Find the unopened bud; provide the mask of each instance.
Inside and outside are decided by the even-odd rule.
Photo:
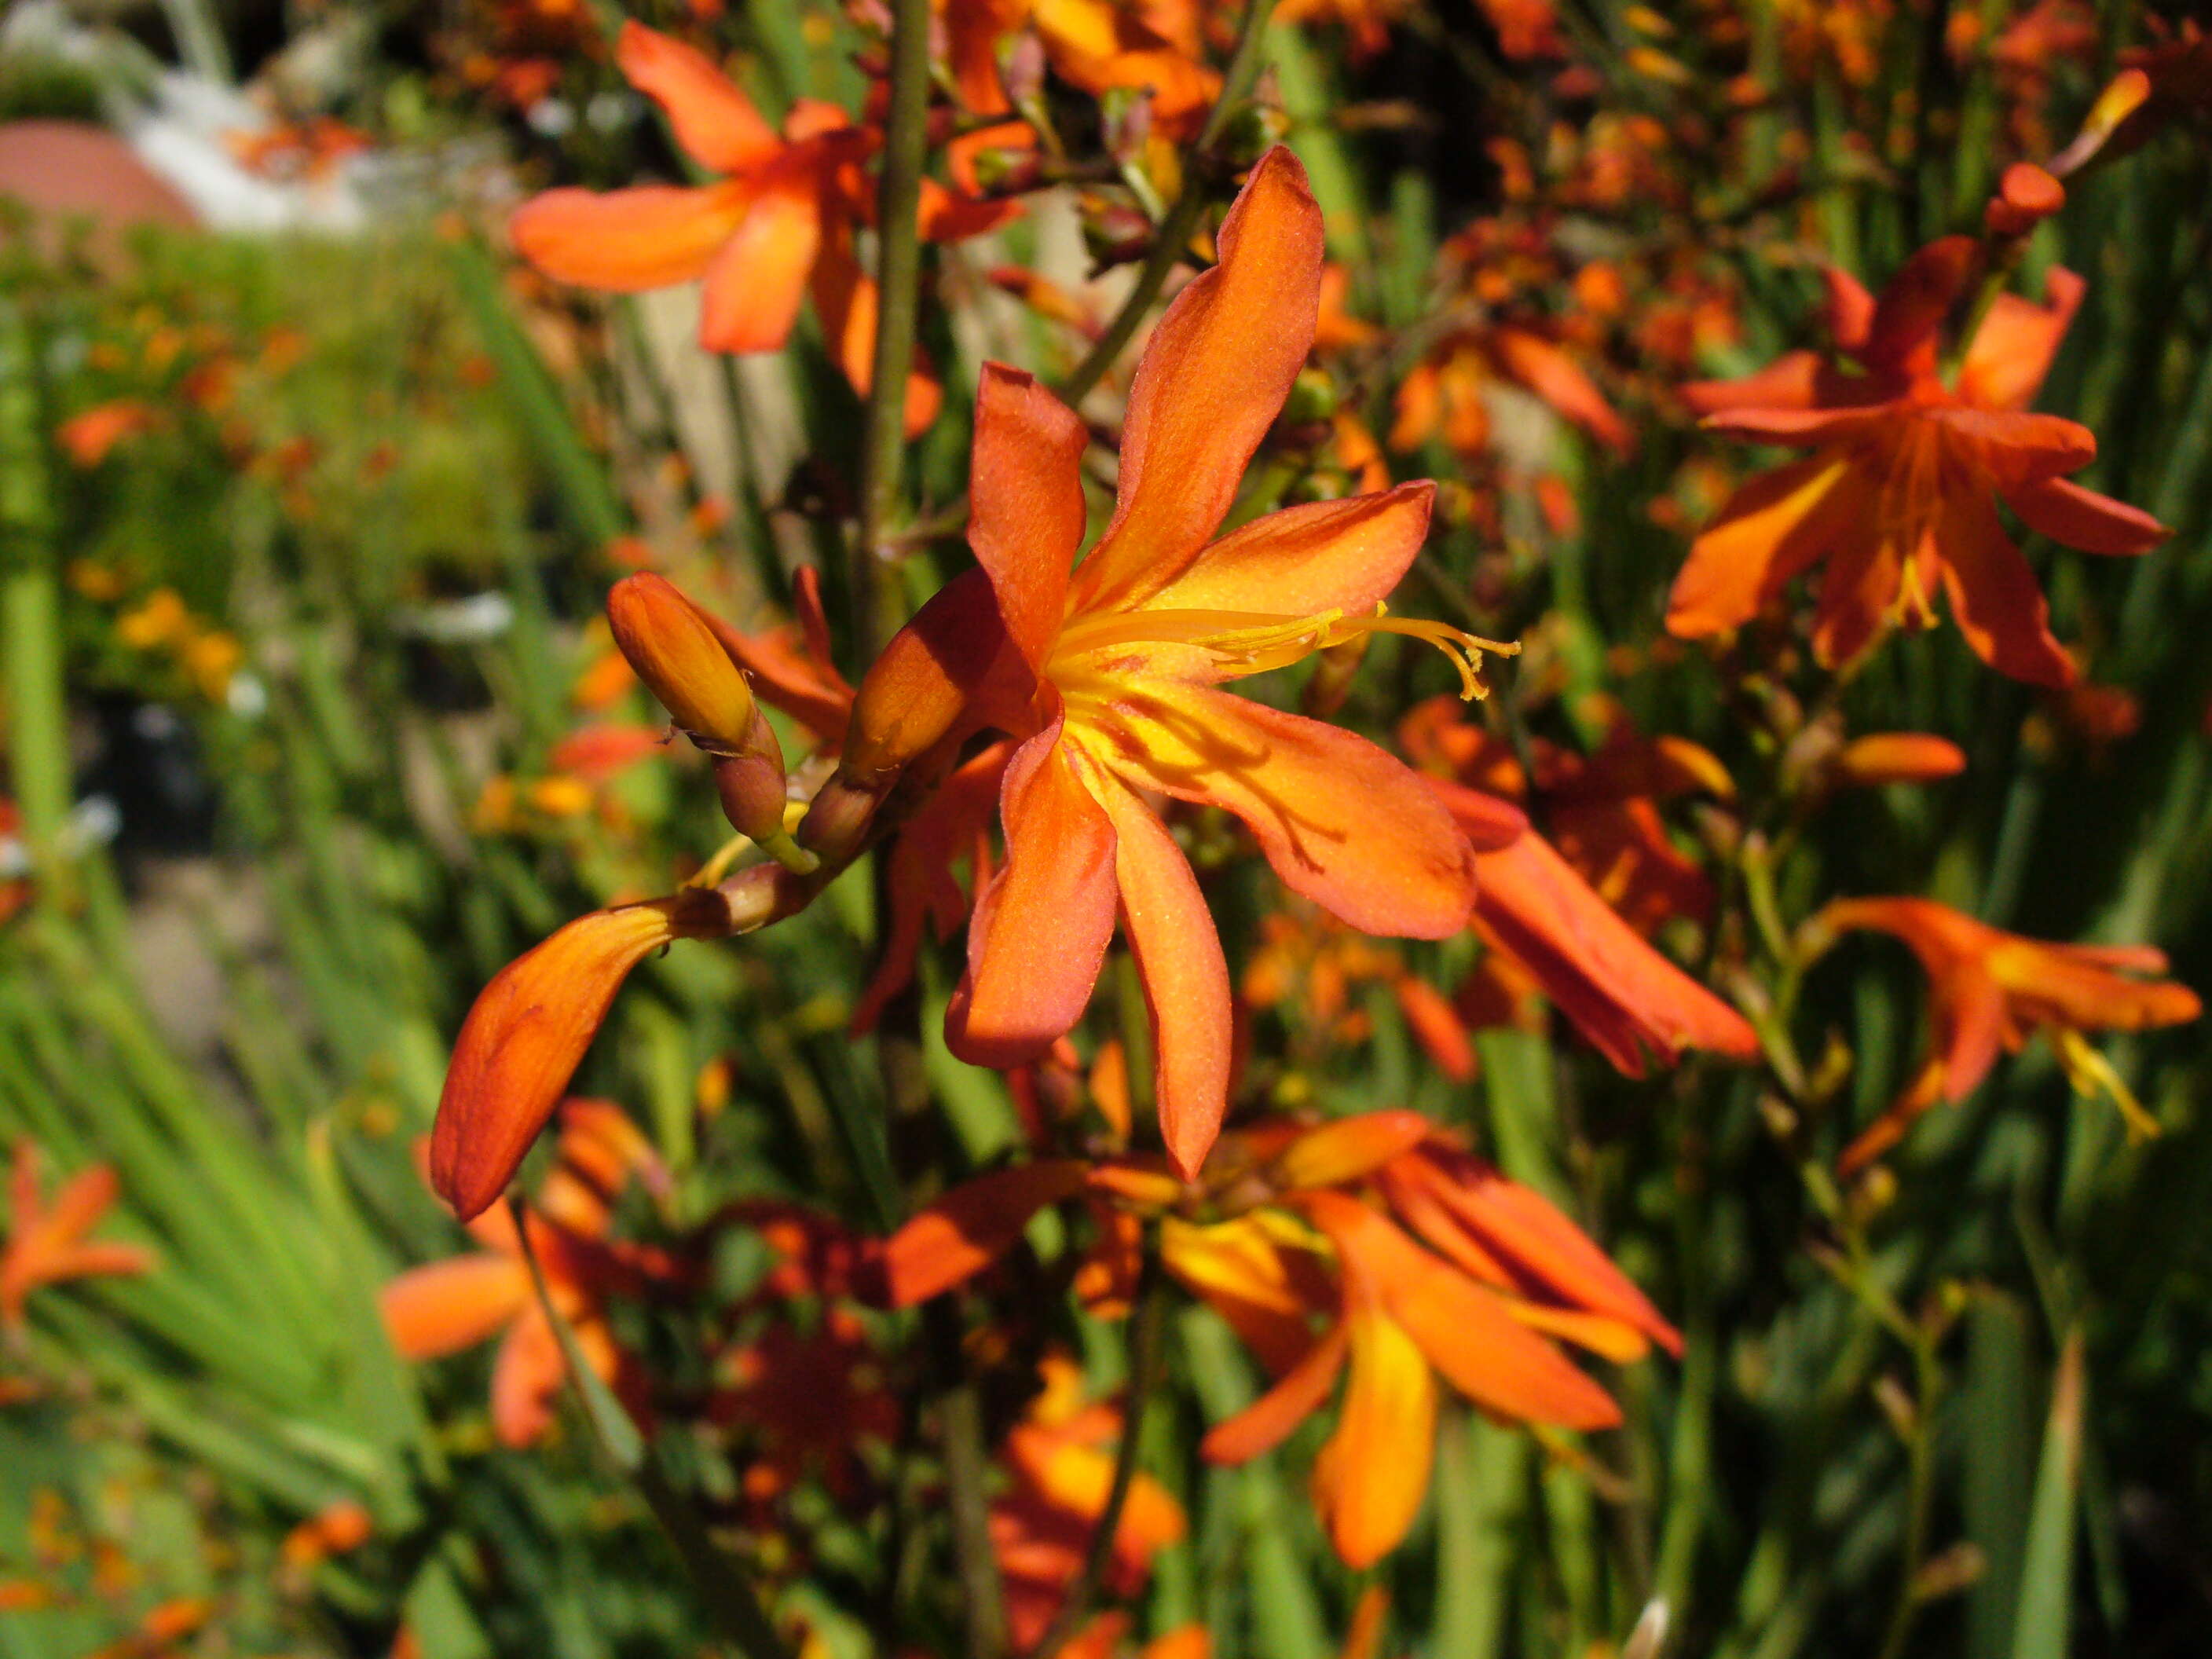
[[[1993,236],[2012,238],[2025,235],[2039,223],[2059,211],[2065,204],[2065,190],[2057,179],[2044,168],[2021,161],[2007,168],[1998,190],[1984,208],[1984,226]]]
[[[639,676],[687,736],[709,754],[744,751],[758,715],[749,684],[704,617],[680,591],[660,576],[647,573],[627,577],[614,586],[605,605],[615,642]]]
[[[1927,733],[1899,732],[1870,734],[1847,743],[1832,762],[1836,783],[1846,787],[1936,781],[1965,771],[1967,759],[1958,745],[1945,738]]]
[[[817,860],[794,842],[785,829],[786,775],[781,745],[753,699],[749,684],[708,621],[680,591],[659,575],[642,574],[624,579],[610,592],[606,608],[612,634],[624,657],[696,746],[712,757],[722,808],[732,826],[778,860],[803,875],[817,868]]]

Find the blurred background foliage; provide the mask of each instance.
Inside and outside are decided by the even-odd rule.
[[[108,1235],[153,1247],[160,1269],[40,1293],[0,1348],[0,1655],[696,1653],[710,1625],[635,1490],[574,1414],[538,1449],[496,1443],[480,1354],[419,1368],[396,1357],[376,1316],[379,1287],[459,1232],[421,1188],[416,1140],[467,1000],[502,962],[581,910],[658,890],[721,838],[703,774],[672,752],[609,777],[561,763],[580,722],[655,720],[594,621],[606,583],[639,561],[750,626],[817,561],[841,611],[836,519],[850,499],[858,405],[808,325],[782,356],[727,368],[684,357],[687,323],[552,288],[510,265],[495,231],[527,183],[620,184],[681,161],[609,63],[588,5],[61,7],[71,51],[11,35],[0,56],[0,117],[120,114],[165,64],[357,129],[377,170],[343,179],[362,204],[344,231],[0,231],[0,532],[11,862],[0,872],[0,1143],[114,1166]],[[1395,1591],[1394,1651],[1480,1658],[1609,1652],[1652,1595],[1675,1612],[1672,1652],[1733,1659],[1884,1653],[1902,1554],[1924,1603],[1910,1651],[2010,1659],[2201,1654],[2212,1626],[2212,1071],[2198,1027],[2113,1046],[2166,1133],[2129,1146],[2039,1048],[1911,1138],[1893,1181],[1840,1191],[1825,1165],[1899,1089],[1925,1037],[1925,980],[1902,951],[1863,935],[1790,988],[1804,1054],[1847,1066],[1828,1121],[1789,1121],[1759,1075],[1697,1059],[1643,1082],[1620,1079],[1565,1032],[1479,1035],[1481,1079],[1454,1085],[1427,1065],[1391,997],[1359,1001],[1361,1041],[1304,1024],[1295,1007],[1255,1014],[1255,1090],[1343,1114],[1400,1104],[1468,1127],[1509,1173],[1559,1198],[1685,1330],[1680,1363],[1621,1372],[1628,1426],[1578,1463],[1463,1413],[1419,1530],[1382,1571]],[[1270,86],[1328,213],[1356,310],[1394,331],[1365,356],[1316,374],[1387,430],[1393,393],[1487,267],[1504,305],[1569,331],[1637,439],[1614,455],[1507,387],[1510,457],[1455,453],[1440,436],[1395,459],[1460,489],[1407,606],[1459,606],[1523,642],[1498,717],[1527,736],[1588,750],[1602,738],[1602,693],[1636,727],[1695,738],[1726,763],[1738,826],[1769,834],[1784,757],[1766,708],[1660,629],[1687,537],[1757,458],[1699,434],[1673,394],[1818,337],[1819,262],[1880,283],[1916,246],[1971,222],[2005,161],[2060,145],[2149,14],[2132,6],[1694,1],[1563,6],[1573,68],[1515,60],[1487,13],[1451,0],[1393,13],[1368,56],[1335,23],[1277,21]],[[2212,984],[2212,161],[2201,124],[2082,181],[2024,276],[2062,262],[2087,276],[2088,299],[2039,405],[2099,434],[2096,487],[2142,504],[2178,532],[2140,562],[2035,551],[2061,636],[2091,649],[2091,675],[2047,694],[1989,673],[1950,629],[1891,641],[1837,706],[1849,729],[1942,732],[1966,750],[1963,780],[1854,796],[1802,826],[1774,902],[1793,922],[1833,893],[1925,893],[2036,938],[2153,943]],[[623,1101],[648,1128],[692,1224],[726,1203],[791,1194],[877,1230],[886,1178],[881,1085],[843,1030],[876,933],[867,882],[739,949],[680,951],[646,967],[587,1062],[579,1088]],[[1329,1557],[1297,1478],[1316,1438],[1235,1472],[1202,1468],[1191,1448],[1257,1378],[1210,1315],[1174,1325],[1175,1402],[1145,1460],[1204,1519],[1156,1565],[1148,1625],[1205,1620],[1217,1654],[1312,1659],[1334,1651],[1361,1583]],[[957,501],[985,354],[1064,369],[1082,344],[984,280],[991,263],[1070,264],[1067,215],[1016,224],[988,253],[953,249],[926,335],[950,390],[918,451],[915,522]],[[704,8],[765,109],[802,94],[855,106],[866,36],[829,6]],[[792,1604],[804,1614],[912,1589],[824,1489],[793,1495],[780,1547],[807,1562]],[[956,1168],[980,1166],[1018,1139],[998,1079],[963,1070],[933,1034],[955,968],[932,960],[922,1026]],[[626,1344],[680,1374],[763,1269],[741,1229],[718,1245],[714,1305],[617,1310]],[[1248,960],[1280,892],[1216,823],[1196,826],[1232,963]],[[1344,719],[1376,732],[1448,680],[1425,652],[1376,650]],[[719,1500],[750,1455],[743,1425],[663,1437],[655,1452],[682,1489]],[[1322,488],[1294,434],[1255,471],[1262,493]],[[369,1517],[365,1542],[320,1551],[296,1529],[336,1504]],[[1811,704],[1825,678],[1784,649],[1757,689]],[[902,576],[925,596],[965,556],[920,539]],[[1424,977],[1449,985],[1469,943],[1398,947]],[[1721,851],[1714,803],[1677,805],[1682,847]],[[1116,1376],[1119,1342],[1080,1320],[1095,1388]],[[2057,47],[1994,50],[2025,20],[2075,31]],[[864,1630],[821,1613],[828,1650],[869,1651]],[[1624,300],[1601,311],[1576,274],[1603,264]]]

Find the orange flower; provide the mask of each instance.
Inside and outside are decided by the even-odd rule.
[[[1164,136],[1178,140],[1194,135],[1218,94],[1220,76],[1141,18],[1134,9],[1109,0],[943,0],[948,56],[963,101],[976,115],[1006,114],[1014,108],[1000,76],[1000,43],[1025,26],[1033,29],[1054,71],[1068,83],[1097,97],[1118,88],[1150,94],[1153,123]]]
[[[1010,1632],[1017,1647],[1028,1650],[1045,1633],[1077,1576],[1108,1499],[1115,1470],[1111,1446],[1126,1431],[1122,1411],[1112,1405],[1084,1401],[1081,1368],[1065,1355],[1051,1354],[1042,1364],[1044,1388],[1031,1403],[1026,1418],[1009,1432],[1001,1455],[1011,1485],[991,1505],[990,1528],[1005,1584]],[[1180,1505],[1159,1482],[1139,1470],[1132,1480],[1113,1541],[1107,1588],[1130,1595],[1140,1589],[1152,1556],[1184,1538],[1187,1522]]]
[[[1086,1006],[1120,913],[1143,975],[1157,1030],[1157,1090],[1163,1134],[1179,1169],[1194,1173],[1212,1140],[1226,1100],[1231,1046],[1227,965],[1192,871],[1146,796],[1218,805],[1245,820],[1285,883],[1363,931],[1437,939],[1462,926],[1473,896],[1465,848],[1407,769],[1361,738],[1228,695],[1215,687],[1376,630],[1413,634],[1453,653],[1470,694],[1480,641],[1441,625],[1382,618],[1380,606],[1426,534],[1431,485],[1286,508],[1211,541],[1310,345],[1320,282],[1322,223],[1297,161],[1279,147],[1260,162],[1219,232],[1219,264],[1187,286],[1158,326],[1132,386],[1115,514],[1095,549],[1071,571],[1086,524],[1079,465],[1088,436],[1082,422],[1024,373],[988,365],[978,401],[969,538],[981,568],[944,589],[887,649],[860,689],[844,761],[851,775],[878,779],[983,726],[1017,736],[1000,791],[1007,862],[980,893],[969,937],[969,967],[948,1013],[947,1041],[964,1060],[1004,1067],[1034,1059],[1073,1025]]]
[[[161,428],[169,418],[161,410],[141,400],[126,398],[106,403],[83,411],[64,422],[57,431],[57,440],[75,465],[85,470],[98,467],[121,441]]]
[[[631,20],[623,24],[617,60],[632,84],[662,106],[684,150],[721,180],[702,187],[643,186],[604,194],[563,187],[538,196],[515,212],[509,227],[517,251],[549,276],[584,286],[629,293],[704,279],[700,344],[711,351],[772,352],[785,344],[810,283],[826,337],[854,387],[866,396],[872,374],[877,291],[856,262],[852,234],[870,207],[860,167],[877,140],[834,106],[806,99],[795,103],[779,137],[742,91],[699,52]],[[933,185],[923,203],[924,226],[933,234],[955,239],[988,228],[1009,210],[958,201]],[[935,382],[919,371],[908,380],[905,410],[909,431],[927,426],[940,400]]]
[[[566,1364],[554,1327],[538,1299],[515,1218],[503,1209],[472,1217],[467,1229],[484,1250],[408,1269],[385,1286],[379,1300],[386,1328],[401,1356],[416,1361],[450,1355],[503,1334],[490,1385],[493,1424],[501,1443],[516,1448],[533,1443],[550,1427]],[[548,1301],[571,1330],[586,1361],[607,1384],[634,1401],[638,1381],[605,1320],[604,1298],[611,1292],[637,1293],[656,1259],[607,1240],[613,1198],[642,1144],[621,1112],[602,1103],[578,1102],[564,1119],[560,1162],[547,1180],[538,1211],[525,1212],[530,1249],[544,1276]],[[610,1181],[610,1160],[623,1172]]]
[[[1106,1224],[1115,1216],[1158,1218],[1164,1268],[1224,1318],[1279,1380],[1258,1402],[1211,1431],[1201,1449],[1211,1461],[1237,1463],[1278,1443],[1327,1401],[1347,1367],[1351,1378],[1335,1431],[1315,1467],[1316,1498],[1340,1554],[1354,1565],[1371,1564],[1401,1538],[1426,1490],[1437,1395],[1432,1370],[1492,1416],[1579,1429],[1618,1422],[1614,1404],[1553,1346],[1562,1339],[1622,1363],[1643,1356],[1651,1341],[1679,1352],[1673,1328],[1571,1223],[1537,1194],[1506,1181],[1414,1113],[1390,1110],[1307,1127],[1273,1119],[1230,1133],[1202,1182],[1182,1183],[1149,1158],[1046,1161],[999,1171],[956,1189],[891,1237],[883,1253],[894,1305],[908,1305],[960,1283],[1009,1249],[1037,1210],[1079,1193],[1102,1219],[1085,1272],[1121,1283],[1133,1279],[1138,1230]],[[1316,1315],[1334,1322],[1316,1336]]]
[[[1440,432],[1445,446],[1463,462],[1480,459],[1490,448],[1491,421],[1484,394],[1487,383],[1503,380],[1532,394],[1619,456],[1634,449],[1633,434],[1589,378],[1558,344],[1527,325],[1501,325],[1478,330],[1462,330],[1446,338],[1407,375],[1395,397],[1396,418],[1387,442],[1398,452],[1413,449]]]
[[[1810,352],[1791,353],[1746,380],[1693,385],[1684,394],[1710,428],[1754,441],[1811,448],[1814,455],[1751,479],[1697,540],[1671,593],[1668,627],[1682,638],[1722,634],[1750,621],[1796,575],[1826,558],[1813,641],[1819,661],[1832,667],[1859,658],[1888,623],[1931,626],[1939,580],[1971,648],[1987,663],[2016,679],[2067,685],[2076,671],[2048,629],[2048,608],[2030,568],[2008,536],[1990,497],[2001,498],[2028,528],[2089,552],[2141,555],[2169,533],[2148,514],[2066,480],[2095,457],[2094,435],[2073,421],[2027,412],[2085,289],[2079,276],[2054,267],[2044,305],[1999,295],[1966,348],[1954,386],[1938,376],[1939,329],[1978,268],[1977,244],[1953,236],[1921,249],[1875,300],[1845,274],[1829,272],[1828,326],[1837,351],[1861,367],[1846,374]]]
[[[1578,1030],[1624,1074],[1644,1076],[1648,1054],[1674,1063],[1686,1048],[1697,1048],[1747,1060],[1759,1054],[1756,1034],[1741,1015],[1650,946],[1509,804],[1438,780],[1430,784],[1471,840],[1480,884],[1474,927],[1479,935],[1527,969]]]
[[[153,1253],[140,1246],[87,1240],[87,1236],[116,1200],[118,1182],[112,1167],[104,1164],[89,1165],[63,1184],[49,1207],[41,1193],[41,1154],[33,1141],[17,1142],[9,1191],[10,1211],[8,1237],[0,1252],[0,1331],[21,1331],[28,1294],[41,1286],[89,1276],[143,1273],[155,1265]]]
[[[2135,1135],[2155,1134],[2158,1127],[2105,1057],[2088,1046],[2082,1034],[2098,1030],[2139,1030],[2191,1021],[2202,1011],[2197,994],[2174,981],[2130,979],[2125,973],[2163,974],[2165,955],[2149,946],[2094,946],[2047,943],[2003,932],[1930,900],[1896,897],[1835,901],[1815,918],[1822,930],[1875,929],[1900,939],[1917,957],[1930,976],[1932,1037],[1928,1059],[1898,1101],[1850,1145],[1838,1163],[1843,1174],[1856,1173],[1897,1142],[1916,1117],[1939,1100],[1961,1101],[1987,1077],[2000,1050],[2016,1053],[2036,1030],[2046,1032],[2076,1091],[2085,1095],[2110,1094]]]

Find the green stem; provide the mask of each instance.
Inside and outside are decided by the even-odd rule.
[[[903,458],[905,392],[916,338],[921,249],[919,216],[930,88],[928,40],[930,0],[893,0],[889,87],[883,166],[878,188],[878,322],[862,454],[861,519],[853,569],[855,622],[875,640],[885,630],[874,576],[877,561],[898,509]]]
[[[1011,1647],[1003,1584],[990,1529],[987,1483],[989,1471],[980,1392],[963,1370],[961,1319],[953,1297],[940,1297],[924,1309],[924,1322],[933,1363],[949,1381],[938,1397],[938,1410],[957,1566],[968,1617],[967,1649],[969,1659],[1005,1659]]]
[[[65,854],[65,836],[73,793],[60,638],[59,592],[40,392],[34,376],[40,337],[25,317],[12,309],[0,315],[0,648],[4,648],[9,770],[24,842],[42,890],[50,900],[66,904],[72,887]]]

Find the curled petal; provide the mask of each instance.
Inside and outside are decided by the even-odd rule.
[[[886,1299],[891,1307],[912,1307],[969,1279],[1012,1246],[1033,1217],[1045,1206],[1073,1195],[1084,1186],[1087,1167],[1078,1159],[1042,1161],[995,1171],[960,1185],[906,1223],[887,1243],[883,1255]]]
[[[653,99],[666,113],[679,144],[690,155],[712,172],[737,173],[755,166],[781,150],[781,141],[742,91],[704,55],[678,40],[630,20],[624,22],[617,44],[616,61],[633,86]]]
[[[627,973],[647,955],[677,938],[711,933],[722,907],[713,895],[697,891],[673,898],[596,912],[571,922],[500,971],[477,997],[456,1040],[437,1114],[430,1154],[431,1185],[464,1221],[479,1214],[499,1196],[561,1097]]]
[[[691,281],[706,275],[715,257],[744,218],[750,192],[743,186],[722,185],[695,189],[647,185],[603,194],[568,187],[544,192],[518,209],[509,221],[509,235],[517,252],[537,269],[558,281],[616,292],[637,292]]]
[[[1181,573],[1225,516],[1251,455],[1275,419],[1310,348],[1318,313],[1322,248],[1322,220],[1299,162],[1279,144],[1262,158],[1232,206],[1218,237],[1220,263],[1185,287],[1157,326],[1135,375],[1125,424],[1117,508],[1104,536],[1077,572],[1073,597],[1078,610],[1134,605]]]

